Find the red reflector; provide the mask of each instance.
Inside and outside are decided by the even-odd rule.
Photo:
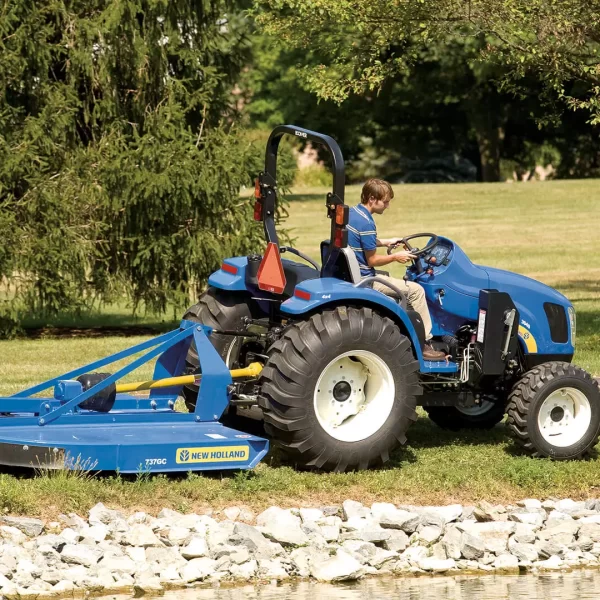
[[[337,229],[335,230],[334,241],[334,246],[338,248],[342,248],[343,247],[344,237],[344,230],[342,229]]]
[[[299,289],[295,289],[294,296],[299,298],[303,300],[309,301],[311,298],[311,294],[308,292]]]
[[[223,263],[220,269],[228,273],[235,275],[238,273],[238,268],[232,265],[225,263]]]
[[[336,206],[335,215],[335,221],[337,225],[344,225],[344,212],[345,206],[343,205],[338,205]]]
[[[257,221],[262,221],[262,204],[258,199],[255,203],[254,210],[254,220]]]
[[[267,244],[267,249],[260,265],[257,276],[259,289],[277,294],[283,293],[286,284],[286,280],[277,244],[271,242]]]

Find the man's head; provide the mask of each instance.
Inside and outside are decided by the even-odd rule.
[[[389,183],[380,179],[373,178],[366,181],[362,189],[361,196],[361,203],[368,209],[370,213],[381,214],[388,208],[390,200],[394,197],[393,189]]]

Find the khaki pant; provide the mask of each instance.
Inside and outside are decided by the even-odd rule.
[[[408,300],[414,309],[420,316],[423,322],[425,330],[425,339],[428,340],[432,338],[432,323],[423,288],[415,282],[379,275],[379,277],[389,280],[391,284],[395,286],[406,294]],[[373,282],[373,289],[390,296],[396,295],[392,289],[378,282]]]

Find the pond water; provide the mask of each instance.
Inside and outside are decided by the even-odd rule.
[[[289,584],[211,588],[171,591],[162,596],[166,600],[295,600],[513,600],[594,600],[600,598],[600,571],[585,570],[568,573],[553,573],[541,575],[502,576],[498,575],[477,576],[399,578],[372,578],[352,583],[335,585],[304,582]]]

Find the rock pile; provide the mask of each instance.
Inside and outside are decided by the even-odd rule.
[[[485,502],[475,506],[454,505],[437,507],[398,506],[388,503],[374,503],[370,508],[350,499],[334,507],[290,509],[271,507],[255,517],[249,510],[233,506],[218,514],[183,514],[164,508],[156,518],[140,511],[128,516],[99,504],[90,510],[87,520],[75,514],[62,515],[57,522],[46,523],[34,518],[0,517],[0,595],[6,598],[72,597],[89,593],[160,593],[164,589],[228,581],[281,580],[296,577],[336,582],[378,574],[408,575],[499,571],[506,572],[565,569],[600,565],[600,499],[583,502],[527,499],[514,506],[493,506]]]

